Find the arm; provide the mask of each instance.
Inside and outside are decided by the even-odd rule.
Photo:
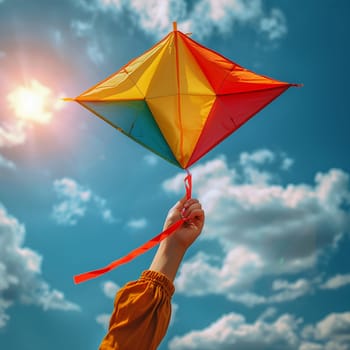
[[[174,281],[177,271],[185,253],[190,246],[201,233],[204,223],[204,212],[198,200],[194,199],[187,200],[183,198],[170,210],[164,224],[164,230],[184,216],[188,220],[182,227],[161,242],[149,270],[160,272],[165,275],[170,281]]]
[[[204,223],[204,213],[198,200],[194,199],[187,200],[184,198],[179,201],[169,212],[164,224],[164,230],[183,217],[187,218],[186,222],[176,231],[161,242],[149,270],[143,272],[139,280],[127,284],[117,293],[108,331],[100,346],[100,350],[118,350],[139,349],[156,350],[166,333],[170,319],[171,311],[171,298],[174,292],[173,281],[179,266],[186,251],[200,234]]]

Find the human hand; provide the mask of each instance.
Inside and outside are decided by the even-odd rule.
[[[205,215],[200,202],[196,199],[191,199],[187,200],[186,197],[178,201],[169,211],[164,224],[164,230],[182,219],[186,220],[178,229],[163,240],[160,245],[150,267],[150,270],[159,272],[165,275],[170,281],[174,281],[178,268],[187,249],[195,240],[200,234],[204,225]]]
[[[182,226],[176,230],[173,234],[166,238],[167,242],[175,243],[184,249],[187,249],[196,239],[200,234],[203,228],[205,219],[205,214],[200,202],[196,199],[193,198],[188,200],[184,197],[175,204],[175,206],[170,209],[164,224],[164,230],[182,218],[186,219]]]

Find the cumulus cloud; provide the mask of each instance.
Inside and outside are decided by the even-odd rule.
[[[54,310],[74,311],[79,310],[79,306],[67,300],[62,292],[51,288],[47,282],[42,279],[41,272],[42,256],[33,250],[24,246],[25,234],[25,227],[15,218],[9,214],[4,207],[0,204],[0,327],[4,327],[9,320],[9,316],[6,312],[11,306],[18,303],[33,304],[39,306],[45,310],[56,309]]]
[[[260,23],[260,30],[266,34],[268,39],[272,41],[284,37],[287,33],[287,24],[285,16],[281,10],[276,8],[273,8],[270,13],[270,15],[267,15],[263,18],[261,18]]]
[[[315,325],[307,325],[303,330],[303,335],[307,342],[305,347],[302,347],[303,350],[322,349],[331,350],[345,350],[350,348],[350,312],[346,312],[342,313],[331,313],[325,317]]]
[[[53,218],[58,224],[71,226],[77,224],[80,219],[84,217],[89,209],[97,209],[97,211],[104,221],[108,223],[113,223],[115,220],[110,209],[107,206],[106,200],[93,193],[90,189],[79,184],[74,180],[70,178],[63,178],[54,181],[54,190],[61,201],[53,206],[52,215]]]
[[[137,219],[132,219],[126,223],[129,228],[136,229],[142,229],[146,227],[147,225],[147,220],[144,218],[141,218]]]
[[[73,20],[71,23],[71,27],[74,34],[79,38],[88,38],[86,52],[91,61],[98,65],[104,62],[105,58],[104,53],[105,50],[101,48],[101,46],[97,36],[95,32],[96,28],[95,28],[93,20],[89,21]]]
[[[345,350],[349,349],[350,341],[350,312],[334,313],[326,316],[314,325],[305,325],[302,318],[298,318],[290,314],[285,314],[281,315],[274,320],[267,321],[266,316],[259,317],[256,321],[251,323],[247,322],[244,316],[236,313],[231,313],[224,315],[204,329],[191,331],[181,336],[174,337],[169,343],[169,350],[202,350],[211,349],[224,350],[235,349],[239,350],[256,349],[267,349],[272,350],[276,349],[297,350]],[[275,310],[267,309],[266,313],[269,319],[275,315]]]
[[[24,121],[18,121],[13,123],[9,123],[5,125],[0,125],[0,148],[7,147],[11,147],[19,145],[24,143],[26,139],[27,125]]]
[[[114,299],[118,290],[120,289],[120,286],[115,283],[112,281],[105,281],[102,285],[102,289],[104,294],[107,298]],[[99,324],[106,330],[108,329],[109,322],[110,320],[111,314],[103,313],[99,314],[96,318],[96,322]]]
[[[263,320],[258,320],[254,323],[247,323],[243,315],[234,313],[230,313],[223,316],[203,330],[198,330],[192,331],[182,336],[174,337],[169,343],[169,350],[194,350],[198,349],[205,350],[213,349],[224,350],[235,349],[239,350],[254,349],[266,349],[273,350],[275,349],[296,350],[299,342],[297,331],[301,320],[291,315],[287,314],[281,316],[273,322],[269,323]]]
[[[171,305],[171,317],[170,319],[169,326],[172,326],[177,320],[176,316],[179,308],[179,305],[176,303],[172,302]]]
[[[325,339],[330,338],[334,336],[346,339],[346,340],[350,341],[350,312],[343,313],[332,313],[326,317],[315,326],[314,331],[314,337],[317,339]]]
[[[275,154],[267,150],[261,150],[249,154],[245,153],[241,154],[237,163],[231,168],[224,157],[215,159],[193,168],[192,172],[196,191],[206,211],[206,227],[201,239],[218,241],[224,254],[215,256],[200,252],[184,263],[176,280],[177,290],[188,295],[218,294],[223,295],[232,300],[251,305],[287,301],[312,292],[319,281],[298,280],[293,282],[287,276],[295,275],[315,266],[324,253],[335,249],[339,241],[350,228],[349,214],[345,204],[350,202],[349,183],[349,175],[341,170],[332,169],[325,173],[317,173],[313,184],[288,184],[283,186],[278,183],[277,171],[285,161],[286,156]],[[284,275],[285,283],[280,281],[271,286],[270,295],[261,295],[254,293],[254,283],[266,276],[271,277]],[[183,191],[183,173],[164,182],[164,190],[179,193]]]
[[[266,37],[269,41],[274,41],[283,37],[287,32],[286,18],[280,8],[272,8],[269,13],[265,11],[262,0],[253,0],[249,1],[241,0],[199,0],[191,4],[184,0],[150,0],[146,2],[141,0],[95,0],[93,3],[82,0],[78,3],[87,11],[93,13],[99,10],[107,14],[113,13],[117,19],[121,16],[128,16],[135,26],[137,26],[158,39],[171,31],[172,25],[172,21],[176,20],[180,29],[184,32],[194,32],[198,38],[208,37],[215,32],[222,34],[232,33],[235,25],[247,26],[254,29]]]
[[[103,289],[104,294],[109,298],[114,299],[117,292],[120,288],[120,286],[115,283],[111,281],[108,281],[104,282],[102,287]]]
[[[350,274],[339,274],[335,276],[330,278],[321,285],[321,288],[324,289],[337,289],[350,284]]]
[[[315,284],[313,280],[303,279],[301,278],[293,282],[290,282],[286,280],[282,280],[280,279],[273,281],[272,290],[279,293],[271,295],[268,299],[269,302],[283,302],[293,300],[310,293],[314,290],[314,286]]]
[[[318,344],[313,343],[309,342],[303,342],[300,347],[299,350],[325,350],[324,347]]]
[[[104,330],[107,330],[108,328],[111,315],[109,314],[103,313],[105,314],[99,314],[96,318],[96,322],[102,326]]]

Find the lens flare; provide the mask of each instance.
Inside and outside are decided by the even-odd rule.
[[[28,122],[35,122],[43,124],[49,123],[52,118],[53,109],[57,109],[53,102],[52,91],[47,87],[35,80],[31,80],[27,86],[19,86],[10,93],[7,96],[10,107],[13,110],[16,117]]]

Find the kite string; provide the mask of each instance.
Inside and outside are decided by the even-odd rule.
[[[73,277],[75,284],[78,284],[100,276],[116,268],[121,265],[129,262],[138,256],[144,253],[158,244],[167,237],[174,232],[186,222],[186,218],[181,217],[179,220],[170,226],[165,230],[148,241],[142,245],[130,252],[126,255],[112,262],[108,265],[102,268],[94,270],[77,275]],[[192,176],[190,172],[186,168],[187,175],[184,180],[185,187],[186,193],[186,198],[190,199],[192,195]]]
[[[186,168],[187,175],[184,180],[184,182],[186,193],[186,198],[187,200],[191,199],[192,195],[192,176],[189,170]]]

